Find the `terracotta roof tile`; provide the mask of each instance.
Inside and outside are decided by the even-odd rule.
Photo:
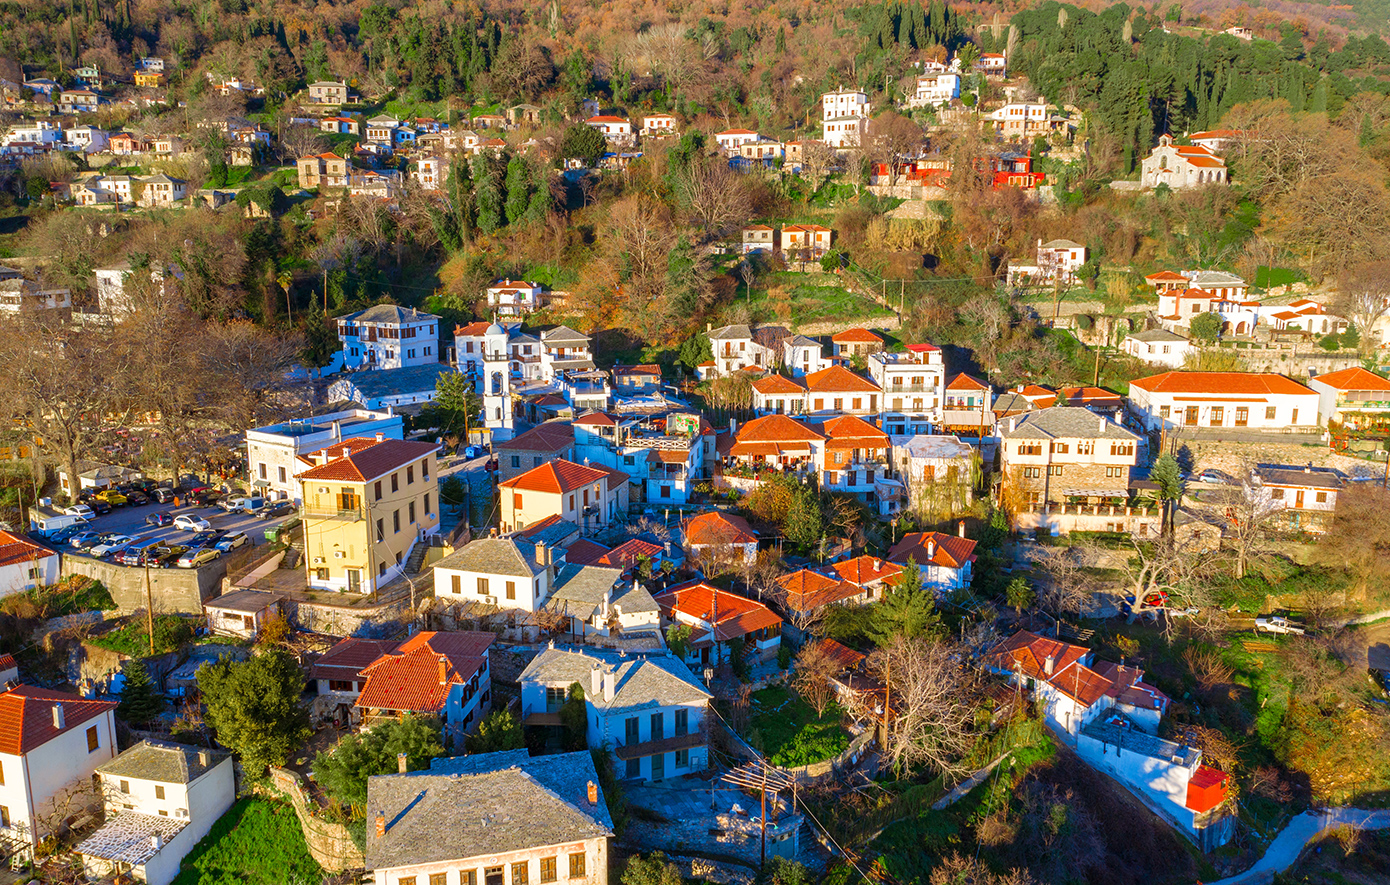
[[[1195,394],[1247,395],[1296,394],[1316,395],[1313,391],[1281,375],[1233,372],[1168,372],[1132,381],[1130,386],[1153,392]]]
[[[931,564],[952,568],[961,568],[965,563],[974,559],[973,551],[977,541],[937,532],[917,532],[905,535],[889,552],[889,560],[903,565],[910,557],[920,566]]]
[[[961,373],[952,378],[945,388],[948,390],[988,390],[988,385],[964,373]]]
[[[771,374],[754,382],[752,386],[755,391],[764,395],[787,394],[797,395],[806,393],[806,389],[801,383],[777,374]]]
[[[382,657],[398,648],[399,643],[391,640],[377,640],[354,637],[348,637],[336,644],[315,661],[311,668],[311,678],[317,679],[358,680],[362,670]]]
[[[883,344],[883,338],[872,331],[862,328],[852,328],[832,335],[831,339],[832,343],[868,343]]]
[[[845,669],[856,669],[863,665],[868,659],[865,655],[850,648],[835,640],[828,638],[824,638],[819,641],[818,645],[827,656],[838,663]]]
[[[715,511],[700,514],[687,521],[684,530],[687,543],[694,545],[721,545],[725,544],[738,545],[757,542],[758,535],[742,517]]]
[[[789,442],[818,442],[826,439],[823,435],[804,424],[786,415],[775,414],[754,419],[741,426],[737,432],[736,438],[739,443],[766,442],[784,443]]]
[[[26,538],[7,531],[0,530],[0,567],[38,560],[57,555],[54,551],[42,545],[33,542]]]
[[[300,480],[319,480],[365,482],[399,469],[438,450],[437,444],[389,440],[378,441],[357,439],[345,441],[320,451],[327,452],[334,450],[351,452],[298,475]],[[361,442],[371,443],[363,448],[356,447]],[[311,453],[310,460],[318,453]]]
[[[506,442],[498,444],[497,450],[539,451],[544,452],[560,452],[574,444],[574,431],[569,421],[553,421],[540,424]]]
[[[692,582],[665,590],[654,598],[668,615],[680,613],[708,624],[713,620],[715,641],[725,641],[765,628],[781,624],[781,618],[763,604],[711,586],[702,582]]]
[[[614,487],[615,480],[626,481],[627,474],[598,466],[588,466],[561,459],[557,459],[504,482],[499,486],[519,490],[560,494],[607,479],[609,491]]]
[[[368,680],[356,704],[362,708],[406,711],[435,714],[441,712],[452,685],[466,683],[480,672],[486,651],[496,638],[494,633],[480,631],[421,632],[361,670]]]
[[[1385,391],[1390,390],[1390,381],[1379,375],[1360,367],[1352,367],[1345,369],[1318,375],[1311,379],[1339,390],[1368,390]]]
[[[0,753],[11,755],[22,755],[46,743],[59,735],[75,729],[117,707],[116,702],[86,699],[76,695],[20,684],[0,694]],[[64,723],[63,729],[55,728],[53,710],[57,704],[62,704]]]
[[[804,381],[808,390],[812,392],[881,392],[880,388],[871,381],[842,366],[832,366],[832,367],[807,375]]]
[[[862,587],[894,578],[903,571],[902,567],[889,561],[872,557],[866,554],[852,559],[834,563],[832,568],[845,582]]]

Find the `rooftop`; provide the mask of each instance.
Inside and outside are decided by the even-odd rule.
[[[1001,431],[1001,436],[1007,439],[1104,439],[1134,441],[1138,439],[1137,435],[1118,424],[1085,408],[1070,406],[1060,406],[1037,411],[1023,413],[1011,419],[1010,424]]]
[[[398,394],[421,393],[435,390],[441,376],[454,370],[440,363],[389,369],[379,369],[354,373],[335,382],[350,385],[362,398],[371,399]]]
[[[438,444],[386,439],[379,441],[362,440],[371,444],[361,447],[355,446],[356,440],[348,441],[350,445],[338,444],[339,450],[350,447],[351,451],[299,474],[297,478],[304,481],[320,480],[331,481],[366,482],[400,469],[437,451]],[[335,454],[329,447],[304,456],[312,463]]]
[[[155,837],[159,837],[161,846],[166,845],[188,825],[188,821],[157,815],[148,815],[130,811],[120,811],[74,849],[79,854],[133,866],[143,866],[157,855],[161,849],[154,846]]]
[[[739,545],[757,542],[759,536],[742,516],[715,511],[698,514],[686,522],[684,527],[685,539],[690,545]]]
[[[1145,391],[1180,394],[1186,393],[1221,394],[1233,396],[1250,395],[1314,395],[1311,390],[1282,375],[1265,373],[1221,372],[1168,372],[1131,381],[1131,386]]]
[[[368,323],[384,325],[404,325],[438,321],[440,317],[410,308],[389,304],[378,304],[366,309],[338,318],[339,322],[345,324],[357,323],[362,324]]]
[[[77,695],[21,684],[0,693],[0,753],[11,755],[22,755],[46,743],[59,735],[75,729],[115,708],[116,702],[85,699]],[[64,724],[61,729],[54,725],[54,708],[61,705]]]
[[[435,563],[433,567],[442,570],[475,572],[484,574],[517,576],[530,579],[544,571],[546,567],[537,561],[536,543],[513,537],[484,537],[475,539]]]
[[[609,712],[636,710],[681,704],[703,703],[713,697],[685,664],[667,652],[643,655],[628,655],[610,650],[572,647],[543,649],[520,674],[519,681],[567,686],[576,682],[585,688],[586,701]],[[603,693],[588,692],[592,673],[595,668],[615,675],[613,696],[609,701]]]
[[[563,459],[557,459],[500,483],[500,487],[526,491],[560,494],[606,480],[609,491],[628,478],[627,474],[602,466],[592,466],[580,464]]]
[[[96,769],[98,773],[120,777],[156,781],[164,783],[189,784],[230,757],[231,753],[221,750],[205,749],[171,742],[144,740]]]
[[[246,589],[225,593],[206,602],[204,607],[223,610],[253,613],[259,612],[285,598],[279,594],[256,590]]]

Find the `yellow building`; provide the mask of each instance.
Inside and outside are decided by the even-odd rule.
[[[134,80],[136,86],[144,88],[160,88],[163,84],[163,74],[159,72],[150,72],[140,71],[135,73]]]
[[[296,476],[301,485],[306,569],[310,588],[369,594],[399,575],[417,541],[438,531],[437,445],[378,438],[350,439],[300,457],[307,469]]]
[[[601,465],[584,465],[561,459],[557,459],[499,484],[502,532],[516,531],[552,516],[557,516],[591,531],[608,525],[628,511],[628,475]]]

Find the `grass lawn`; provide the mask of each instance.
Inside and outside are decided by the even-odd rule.
[[[893,316],[893,312],[874,301],[845,289],[833,275],[817,273],[777,272],[764,277],[762,289],[754,289],[750,303],[754,313],[765,322],[789,322],[793,328],[810,323],[826,321],[841,322],[861,321],[865,322]],[[744,295],[740,285],[740,296]]]
[[[823,716],[817,717],[813,708],[785,686],[773,686],[753,693],[753,709],[749,725],[749,735],[756,731],[761,740],[762,749],[773,764],[788,767],[796,767],[834,758],[848,747],[849,737],[840,723],[844,712],[836,705],[828,706]]]
[[[325,873],[309,854],[297,817],[289,805],[264,799],[243,799],[238,802],[219,820],[184,860],[174,885],[294,885],[320,882]]]
[[[122,626],[89,640],[92,644],[112,651],[137,657],[141,657],[151,654],[146,619],[142,616],[131,618]],[[177,649],[193,638],[193,626],[191,620],[175,615],[157,615],[154,619],[154,654],[163,654]]]

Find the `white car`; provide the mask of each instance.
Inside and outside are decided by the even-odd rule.
[[[66,508],[63,512],[67,515],[76,516],[88,520],[94,519],[96,515],[92,508],[85,504],[78,504]]]
[[[100,544],[93,546],[88,552],[93,556],[100,558],[116,551],[136,541],[136,537],[120,534],[109,536]]]
[[[195,548],[189,550],[179,557],[176,564],[179,568],[196,568],[221,557],[221,552],[213,548]]]
[[[1264,632],[1280,634],[1304,635],[1305,628],[1291,622],[1288,618],[1281,616],[1255,618],[1255,631]]]
[[[207,520],[193,515],[184,514],[175,517],[174,522],[174,527],[182,531],[195,532],[211,530],[211,525]]]
[[[236,532],[224,536],[215,543],[214,547],[218,550],[225,553],[249,544],[250,540],[249,536],[244,532]]]
[[[229,497],[217,502],[215,506],[227,512],[236,512],[245,509],[245,506],[250,499],[246,497],[237,496],[239,497]]]

